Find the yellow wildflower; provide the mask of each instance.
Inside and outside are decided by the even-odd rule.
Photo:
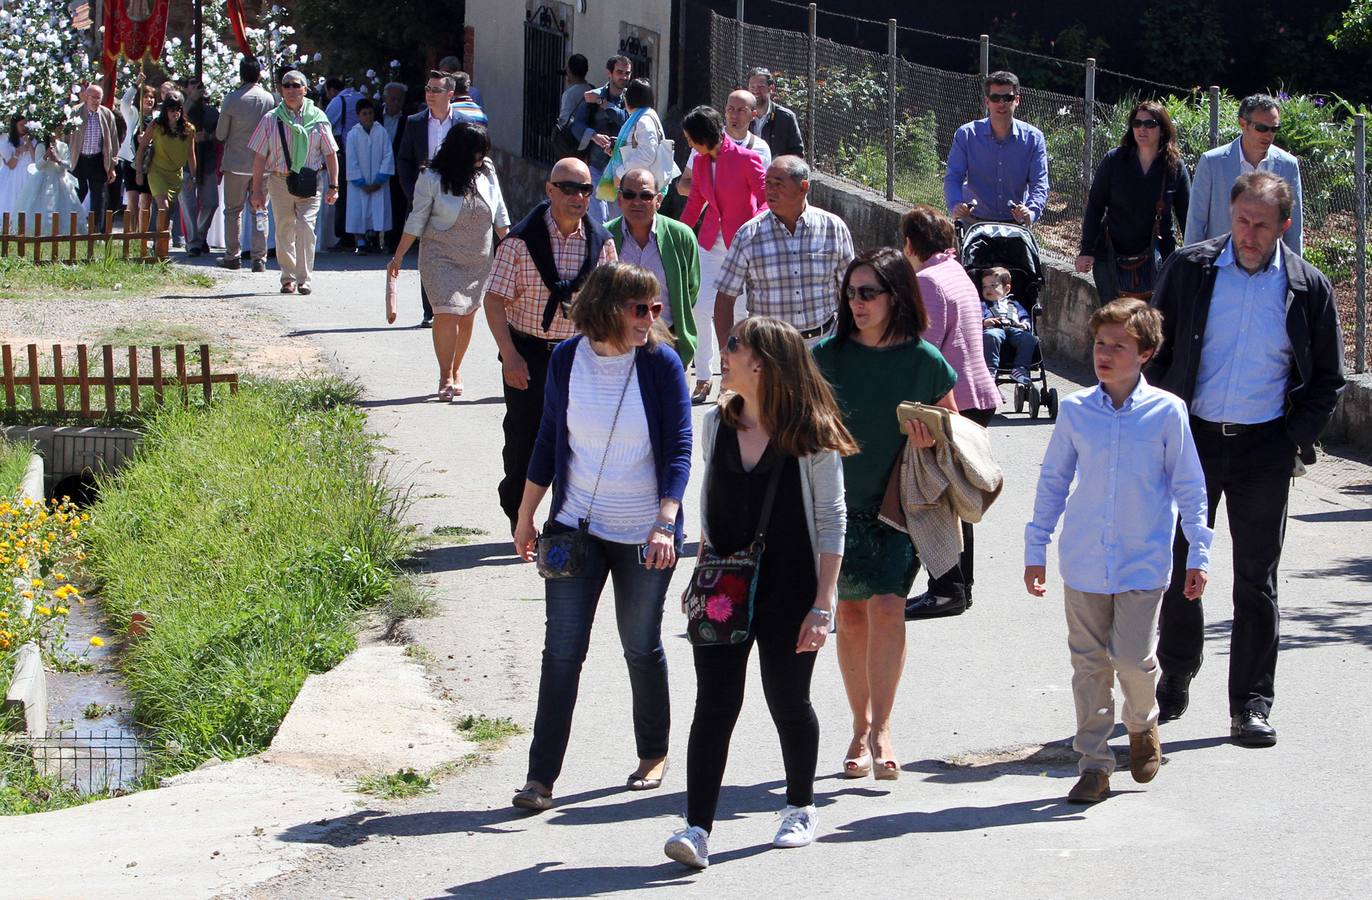
[[[66,581],[67,577],[62,573],[58,572],[53,574],[52,578],[56,581],[61,582]]]
[[[52,610],[48,607],[40,605],[34,607],[35,611],[44,616],[52,616]]]
[[[57,606],[55,611],[59,615],[67,615],[69,612],[69,608],[64,606]]]
[[[90,644],[95,647],[101,647],[105,645],[105,641],[101,637],[97,636],[92,636],[89,640]]]

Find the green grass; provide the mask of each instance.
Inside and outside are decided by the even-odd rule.
[[[205,289],[213,287],[216,281],[212,275],[166,262],[152,263],[135,263],[111,257],[73,264],[66,263],[35,265],[31,260],[5,257],[0,259],[0,296],[69,299],[70,294],[116,297],[124,294],[147,295],[169,290],[189,288]]]
[[[511,719],[503,717],[497,718],[478,714],[464,716],[457,724],[457,728],[466,739],[478,744],[487,749],[495,749],[502,745],[507,738],[524,733],[525,729]]]
[[[32,453],[32,445],[27,443],[9,443],[0,438],[0,498],[11,498],[17,493],[27,470]]]
[[[431,778],[427,775],[418,773],[413,768],[406,768],[390,774],[365,777],[359,780],[357,787],[358,792],[374,795],[386,799],[404,799],[414,797],[434,790]]]
[[[192,767],[212,755],[226,760],[256,752],[267,746],[307,675],[333,668],[353,647],[360,613],[390,596],[407,542],[398,520],[405,501],[386,485],[374,465],[374,439],[363,430],[364,414],[347,403],[356,387],[333,379],[304,383],[257,383],[201,409],[165,408],[151,419],[138,455],[102,487],[87,533],[88,565],[113,628],[123,632],[133,611],[148,613],[151,631],[132,644],[122,660],[136,721],[151,731],[169,772]]]
[[[452,538],[442,542],[457,545],[469,544],[474,538],[490,535],[488,531],[480,528],[458,525],[443,525],[433,529],[430,535],[432,539]]]
[[[413,618],[430,618],[438,613],[438,604],[431,590],[420,584],[411,576],[398,577],[382,611],[385,618],[391,621]]]
[[[0,816],[23,815],[73,807],[104,798],[107,794],[82,794],[69,785],[64,785],[56,777],[45,777],[39,774],[29,754],[28,748],[22,744],[0,741]]]

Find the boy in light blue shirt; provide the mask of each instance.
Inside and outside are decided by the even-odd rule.
[[[1169,583],[1174,530],[1178,517],[1189,545],[1184,596],[1194,600],[1203,594],[1213,531],[1207,526],[1207,490],[1183,401],[1149,385],[1140,372],[1162,343],[1162,316],[1140,299],[1120,299],[1101,308],[1092,316],[1094,368],[1100,385],[1065,398],[1043,462],[1032,517],[1025,530],[1025,585],[1033,597],[1046,594],[1046,550],[1060,517],[1064,519],[1059,561],[1063,582],[1077,726],[1073,747],[1080,753],[1079,780],[1067,796],[1070,802],[1093,803],[1107,797],[1116,759],[1107,742],[1115,723],[1113,684],[1117,675],[1124,699],[1121,717],[1130,735],[1130,772],[1137,783],[1151,782],[1161,763],[1155,694],[1158,675],[1157,632],[1162,595]]]

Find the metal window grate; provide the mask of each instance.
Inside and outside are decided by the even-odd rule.
[[[145,773],[147,766],[147,753],[135,735],[123,730],[73,731],[54,733],[41,737],[24,734],[0,737],[0,754],[8,764],[27,759],[39,776],[52,779],[83,794],[99,794],[129,789]]]
[[[553,162],[552,127],[559,114],[568,39],[566,22],[553,7],[544,5],[528,12],[524,28],[524,52],[525,63],[522,154],[526,159]]]

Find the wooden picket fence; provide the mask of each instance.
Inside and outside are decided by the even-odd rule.
[[[106,211],[103,232],[97,230],[95,213],[85,213],[85,234],[78,233],[81,214],[4,213],[0,234],[0,257],[30,258],[34,264],[74,263],[112,257],[135,262],[154,263],[169,258],[171,240],[170,217],[154,210],[139,210],[135,229],[128,230],[126,212],[126,230],[116,233],[114,229],[114,212]],[[61,233],[64,218],[68,227]]]
[[[91,373],[90,348],[84,344],[76,345],[76,374],[69,374],[64,366],[64,348],[60,344],[52,346],[52,374],[43,374],[38,344],[26,346],[27,372],[16,372],[15,348],[7,344],[0,347],[0,366],[6,410],[18,409],[19,398],[27,392],[29,410],[44,410],[42,387],[53,387],[55,403],[52,412],[63,413],[79,411],[81,418],[101,419],[118,412],[118,388],[127,388],[128,412],[138,412],[144,404],[143,388],[152,388],[152,402],[161,405],[169,388],[178,395],[182,406],[189,406],[191,388],[200,387],[206,402],[212,400],[214,384],[227,384],[232,395],[238,392],[238,375],[234,373],[212,373],[209,346],[203,343],[198,349],[198,366],[188,368],[186,345],[174,345],[174,370],[167,370],[163,364],[163,347],[150,347],[151,376],[142,374],[139,347],[118,348],[121,356],[127,353],[127,374],[116,374],[114,346],[101,345],[102,372],[98,375]],[[92,392],[103,393],[104,409],[92,407]],[[78,405],[69,408],[67,392],[68,387],[77,389],[71,400]]]

